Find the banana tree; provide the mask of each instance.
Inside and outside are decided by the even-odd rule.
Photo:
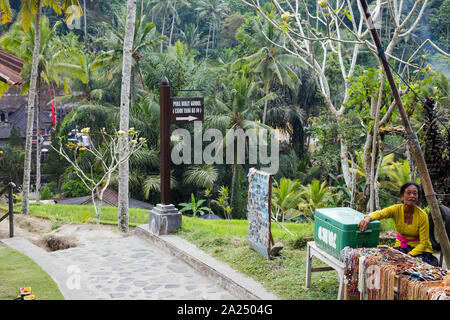
[[[203,215],[207,213],[212,213],[212,211],[209,207],[203,206],[201,205],[206,201],[203,199],[199,200],[195,200],[194,194],[192,192],[191,195],[191,202],[189,203],[179,203],[179,207],[180,206],[183,208],[178,211],[182,213],[187,211],[191,211],[193,215],[195,218],[197,214]]]

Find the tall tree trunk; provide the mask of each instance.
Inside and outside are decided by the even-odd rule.
[[[135,101],[135,73],[134,75],[135,68],[132,67],[132,70],[130,76],[130,104],[133,105]]]
[[[370,169],[370,196],[369,209],[371,213],[375,210],[376,184],[377,184],[376,177],[376,158],[378,153],[378,149],[377,138],[378,140],[379,113],[382,103],[384,82],[385,82],[384,74],[381,74],[380,87],[376,104],[373,116],[374,118],[374,122],[372,142],[372,149]]]
[[[208,37],[207,41],[206,54],[206,58],[208,55],[209,43],[211,31],[211,25],[210,23]]]
[[[414,161],[410,151],[410,148],[408,144],[406,144],[406,155],[408,163],[409,169],[409,177],[410,181],[414,181],[415,179],[414,165]]]
[[[83,0],[83,9],[84,27],[84,39],[85,47],[87,48],[87,17],[86,4],[86,0]]]
[[[174,26],[175,20],[175,14],[172,15],[172,20],[170,33],[169,40],[169,46],[172,45],[172,38]]]
[[[123,52],[122,80],[121,89],[120,122],[120,130],[128,133],[129,127],[129,113],[130,77],[132,69],[132,53],[136,14],[136,0],[127,0],[127,13]],[[123,160],[124,155],[128,153],[128,135],[127,134],[120,136],[119,145],[119,160],[124,162],[119,165],[119,179],[118,202],[118,227],[121,232],[129,232],[128,220],[129,200],[129,163],[128,159],[124,161]]]
[[[264,104],[263,114],[262,123],[263,124],[267,123],[266,122],[267,109],[268,105],[268,100],[266,100]],[[268,83],[267,83],[264,92],[265,90],[265,95],[268,95],[270,92],[271,85],[271,81],[269,79]]]
[[[434,222],[444,256],[446,265],[450,266],[450,243],[449,238],[445,230],[444,224],[436,196],[425,159],[416,134],[412,129],[411,125],[404,107],[392,74],[390,67],[383,50],[381,42],[374,27],[367,3],[365,0],[360,0],[361,5],[362,5],[368,26],[378,51],[382,66],[387,77],[397,106],[408,137],[409,137],[407,141],[414,160],[418,169],[426,199],[429,206],[431,215]]]
[[[230,204],[233,205],[233,203],[235,195],[236,190],[235,189],[236,171],[237,164],[236,163],[236,159],[235,162],[232,167],[232,178],[231,182],[230,199]]]
[[[214,50],[215,48],[215,29],[216,25],[214,24],[213,23],[213,28],[212,39],[211,50]]]
[[[262,123],[263,124],[265,124],[266,120],[267,108],[268,104],[268,100],[266,100],[264,104],[263,114]]]
[[[161,33],[164,37],[165,27],[165,21],[166,17],[165,12],[164,12],[162,24],[162,29]],[[161,53],[163,52],[163,42],[165,41],[161,40],[160,54]]]
[[[35,192],[35,196],[36,202],[40,202],[41,177],[41,119],[41,80],[40,71],[38,67],[38,73],[36,93],[37,108],[36,113],[36,169]]]
[[[40,49],[40,29],[41,7],[41,0],[36,0],[36,4],[35,29],[34,46],[30,82],[30,86],[28,96],[27,113],[27,121],[26,138],[25,149],[24,168],[23,185],[22,214],[28,214],[29,200],[31,168],[32,144],[34,113],[34,107],[36,95],[36,91],[38,70],[38,61]]]
[[[343,137],[339,138],[341,148],[340,149],[340,156],[342,169],[344,180],[348,189],[352,192],[354,191],[352,181],[352,177],[350,173],[348,161],[348,147],[346,142]]]

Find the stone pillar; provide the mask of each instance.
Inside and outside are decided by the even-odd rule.
[[[182,223],[182,215],[176,208],[173,204],[166,205],[162,204],[158,204],[150,211],[149,218],[149,229],[152,234],[158,235],[169,234],[173,232],[177,229],[181,227]]]

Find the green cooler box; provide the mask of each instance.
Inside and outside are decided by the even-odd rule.
[[[380,220],[371,221],[367,229],[363,232],[359,231],[358,224],[365,215],[351,208],[342,207],[340,208],[324,208],[316,209],[315,215],[314,239],[317,246],[334,257],[339,258],[340,252],[344,247],[348,246],[352,248],[363,247],[376,247],[378,244],[380,228]]]

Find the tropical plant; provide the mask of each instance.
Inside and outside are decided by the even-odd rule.
[[[146,199],[149,199],[152,192],[159,193],[160,193],[161,189],[161,179],[160,174],[152,174],[145,176],[145,178],[143,181],[142,188],[144,195]],[[175,178],[171,173],[170,179],[170,183],[171,189],[175,189],[178,188],[178,182]]]
[[[213,188],[214,184],[218,178],[218,171],[213,165],[207,164],[203,164],[201,165],[196,165],[188,167],[184,173],[184,178],[183,182],[187,185],[194,186],[192,187],[199,188],[208,189]]]
[[[84,73],[84,77],[85,81],[74,81],[72,88],[73,88],[72,92],[67,93],[63,96],[56,97],[52,98],[55,103],[76,103],[77,105],[100,103],[105,95],[105,88],[108,87],[104,78],[103,79],[99,73],[99,69],[94,71],[97,60],[95,53],[87,53],[83,51],[80,52],[79,48],[71,46],[67,49],[71,53],[73,61],[77,61],[77,65],[80,65]],[[79,45],[78,41],[75,45]]]
[[[180,206],[183,208],[178,211],[181,213],[188,211],[187,212],[191,211],[194,218],[197,214],[202,215],[206,214],[207,212],[212,213],[211,209],[209,207],[203,206],[202,205],[205,201],[204,199],[198,200],[196,201],[193,193],[191,193],[191,202],[189,203],[179,203],[179,207]]]
[[[178,5],[185,6],[190,6],[189,2],[185,0],[151,0],[150,3],[153,12],[159,12],[160,16],[162,16],[162,24],[161,33],[164,37],[165,33],[166,19],[168,15],[172,14],[171,32],[170,30],[169,46],[171,45],[171,41],[175,22],[175,19],[178,20],[178,12],[177,7]],[[160,43],[160,53],[164,52],[163,51],[163,42],[169,40],[165,37],[159,39]]]
[[[39,203],[40,195],[41,169],[41,110],[42,106],[41,99],[41,92],[44,86],[49,87],[54,84],[57,86],[64,85],[66,95],[68,92],[69,79],[78,79],[85,82],[84,73],[80,65],[72,64],[73,51],[69,51],[64,48],[56,36],[57,28],[62,22],[56,22],[54,26],[50,27],[48,17],[42,16],[40,24],[40,52],[39,52],[36,89],[37,102],[36,123],[37,135],[36,139],[37,143],[36,150],[36,199]],[[6,35],[0,41],[2,47],[24,59],[24,63],[22,71],[24,82],[22,86],[22,94],[25,94],[30,89],[30,73],[32,65],[32,61],[34,45],[34,34],[36,29],[34,24],[26,31],[21,24],[15,23]]]
[[[46,186],[47,187],[43,187],[42,190],[41,196],[41,200],[50,200],[52,195],[51,192],[50,188]]]
[[[71,23],[72,20],[81,16],[81,8],[77,0],[65,0],[61,1],[51,0],[27,0],[21,2],[21,9],[19,13],[19,21],[27,32],[31,25],[33,14],[35,17],[35,31],[30,82],[30,87],[28,96],[27,111],[27,125],[25,149],[23,188],[24,198],[24,203],[22,206],[22,214],[28,214],[30,184],[32,143],[34,116],[34,105],[36,94],[37,78],[39,74],[38,69],[38,64],[40,48],[40,26],[42,6],[49,6],[58,14],[65,13],[66,17],[65,23]],[[1,1],[0,10],[2,14],[1,22],[6,23],[10,21],[12,17],[9,0]]]
[[[248,34],[244,35],[246,29],[242,28],[238,34],[238,38],[246,38],[248,43],[251,43],[252,47],[256,49],[255,53],[237,60],[233,64],[234,68],[238,67],[243,64],[247,64],[251,73],[259,75],[264,84],[264,91],[267,96],[271,92],[274,80],[281,86],[287,86],[293,90],[299,82],[299,78],[293,68],[303,66],[301,60],[290,54],[285,54],[276,44],[281,41],[282,33],[277,30],[273,25],[260,19],[253,19],[252,23],[256,33],[254,39]],[[262,123],[266,123],[267,106],[269,101],[267,100],[264,105],[262,119]],[[266,14],[271,19],[275,16],[275,8],[272,6],[267,6],[272,9]],[[267,37],[267,40],[263,35],[264,33]]]
[[[261,98],[258,97],[258,89],[254,82],[248,78],[247,68],[244,66],[238,73],[232,83],[232,87],[230,91],[230,95],[225,102],[215,99],[215,103],[216,109],[214,113],[205,115],[205,127],[220,129],[224,131],[227,130],[224,138],[219,147],[220,148],[227,143],[236,139],[233,130],[243,129],[241,130],[253,129],[257,130],[262,129],[270,130],[271,128],[257,121],[260,106],[268,99],[272,98],[273,94],[266,95]],[[236,204],[235,198],[239,195],[235,191],[235,184],[237,169],[242,165],[237,163],[237,152],[234,152],[235,158],[232,167],[231,194],[231,202],[235,208]],[[249,149],[246,141],[245,151]],[[239,215],[239,212],[233,212],[234,215]]]
[[[27,29],[31,26],[33,15],[37,12],[39,7],[48,6],[58,15],[65,14],[65,23],[70,25],[73,20],[82,17],[82,10],[78,0],[43,0],[38,2],[31,0],[22,1],[21,9],[18,14],[18,21]],[[9,0],[1,0],[0,5],[1,23],[4,24],[12,21],[13,13]]]
[[[228,219],[229,232],[231,232],[231,224],[230,224],[232,208],[230,204],[230,199],[229,188],[225,186],[221,186],[219,190],[219,196],[217,200],[213,200],[212,202],[216,205],[220,207],[223,211],[224,216]]]
[[[7,143],[5,147],[0,147],[0,177],[5,178],[6,181],[10,181],[14,182],[17,186],[21,185],[21,180],[23,176],[23,157],[24,159],[23,143],[22,139],[20,135],[20,129],[14,125]]]
[[[105,36],[97,41],[108,51],[102,51],[97,57],[91,69],[104,68],[107,79],[112,80],[120,76],[122,71],[123,59],[124,37],[126,29],[125,14],[120,15],[116,15],[116,25],[105,23],[103,24],[106,31]],[[131,104],[134,104],[135,98],[135,81],[136,75],[141,89],[145,90],[146,86],[144,82],[141,67],[141,62],[157,43],[166,37],[160,35],[157,31],[154,22],[146,23],[146,16],[140,13],[135,20],[132,50],[131,52],[132,58],[131,87]]]
[[[383,185],[393,192],[397,194],[401,186],[407,182],[411,181],[410,174],[410,169],[409,164],[407,159],[398,161],[393,163],[386,167],[383,173],[383,177],[390,179],[382,182]],[[420,178],[418,176],[414,181],[418,183],[420,182]]]
[[[180,30],[180,34],[182,41],[186,44],[188,52],[189,51],[190,52],[199,48],[204,44],[204,41],[201,36],[198,30],[198,27],[191,23],[185,26],[185,30]]]
[[[275,218],[277,221],[280,216],[283,223],[285,219],[292,219],[298,216],[300,213],[298,209],[299,205],[302,200],[299,190],[300,184],[298,180],[294,180],[282,178],[278,181],[274,180],[274,185],[272,191],[272,206],[275,212]]]
[[[315,210],[318,208],[325,208],[329,206],[331,199],[334,195],[326,186],[326,181],[321,182],[318,180],[314,179],[311,183],[305,186],[303,185],[300,186],[300,195],[303,200],[303,202],[299,204],[299,210],[303,211],[305,215],[314,218]]]
[[[229,11],[229,8],[224,0],[200,0],[196,2],[196,10],[200,18],[205,18],[209,20],[209,30],[207,43],[206,50],[206,56],[208,56],[209,45],[211,41],[211,49],[214,49],[214,45],[216,37],[215,36],[216,29],[218,29],[220,21]],[[211,29],[212,31],[212,38],[211,35]]]

